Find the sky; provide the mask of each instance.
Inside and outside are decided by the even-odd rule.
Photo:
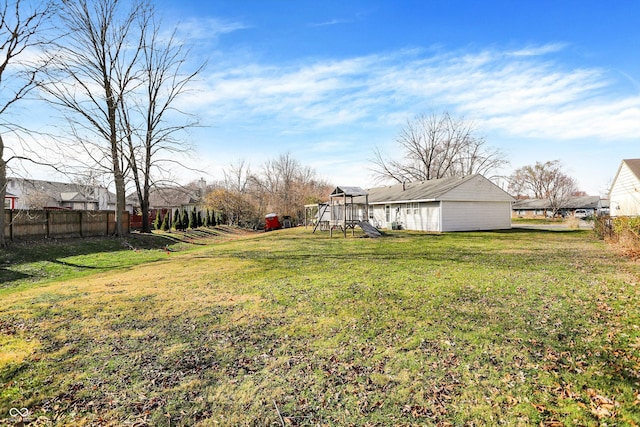
[[[500,173],[507,176],[520,167],[550,160],[560,160],[582,190],[591,195],[606,194],[622,159],[640,157],[640,4],[635,0],[604,1],[580,0],[493,1],[431,0],[414,1],[352,0],[347,1],[265,0],[155,0],[155,4],[164,25],[178,28],[178,36],[190,47],[193,64],[207,63],[190,90],[180,101],[180,108],[197,115],[201,126],[183,137],[195,147],[192,160],[199,171],[182,171],[180,179],[220,180],[223,169],[244,160],[257,172],[264,161],[287,153],[304,165],[315,169],[317,176],[335,185],[375,187],[371,159],[376,148],[394,158],[399,155],[396,139],[405,123],[419,115],[446,112],[471,123],[490,148],[502,149],[510,163]]]

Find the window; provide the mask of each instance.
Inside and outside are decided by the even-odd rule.
[[[412,203],[413,213],[417,215],[418,213],[419,215],[419,203]]]
[[[405,206],[406,210],[406,214],[410,214],[411,212],[411,205],[413,204],[407,203]]]

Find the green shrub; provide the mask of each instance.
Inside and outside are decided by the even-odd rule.
[[[176,209],[174,213],[172,228],[176,230],[180,230],[181,228],[181,217],[180,210],[178,209]]]
[[[598,239],[602,240],[609,239],[613,236],[612,223],[612,219],[607,216],[595,216],[592,218],[593,222],[593,230]]]
[[[160,230],[161,226],[161,215],[160,211],[157,211],[156,214],[153,224],[154,231],[155,230]]]

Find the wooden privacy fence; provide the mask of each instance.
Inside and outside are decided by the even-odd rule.
[[[115,211],[60,210],[5,210],[5,237],[11,240],[27,240],[45,238],[56,238],[79,237],[102,236],[115,234]],[[123,212],[123,225],[126,233],[129,233],[129,212]]]

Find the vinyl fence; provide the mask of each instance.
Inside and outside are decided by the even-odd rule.
[[[102,236],[115,234],[115,211],[50,210],[5,210],[5,238],[12,240],[33,240],[45,238],[58,238],[81,237]],[[123,212],[123,220],[125,231],[129,233],[129,212]]]

